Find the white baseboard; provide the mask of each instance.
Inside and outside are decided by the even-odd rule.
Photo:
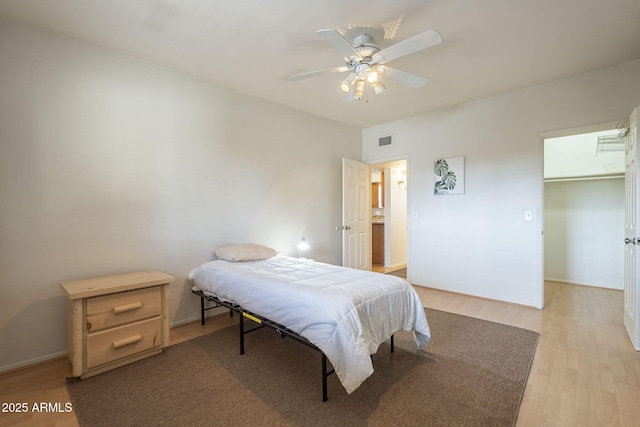
[[[201,316],[197,314],[197,316],[184,319],[177,321],[171,322],[170,327],[171,328],[201,320]],[[218,307],[214,309],[205,312],[205,319],[211,317],[219,315],[224,313],[228,313],[229,308],[223,307]]]
[[[62,357],[67,356],[68,352],[67,350],[62,351],[46,355],[35,358],[0,367],[0,372],[5,372],[14,370],[34,365],[45,362]]]
[[[180,320],[179,321],[175,321],[170,323],[170,328],[171,328],[190,323],[201,319],[201,318],[198,314],[198,316]]]
[[[591,283],[588,283],[570,280],[554,278],[546,277],[544,277],[544,280],[547,281],[562,283],[577,285],[584,286],[594,287],[606,289],[619,290],[623,290],[623,287],[619,287],[603,285],[595,285]]]
[[[56,359],[62,357],[67,356],[68,350],[58,352],[27,360],[4,366],[0,367],[0,373],[14,370],[31,366]],[[201,319],[200,315],[197,316],[179,320],[170,323],[170,328],[202,320]],[[207,318],[224,313],[224,311],[216,312],[218,310],[212,310],[204,316]],[[224,310],[228,310],[225,307]]]

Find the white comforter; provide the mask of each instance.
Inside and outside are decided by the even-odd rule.
[[[397,331],[413,331],[417,347],[423,349],[430,340],[430,332],[423,308],[418,296],[409,283],[398,277],[294,258],[278,256],[266,260],[245,262],[211,261],[192,271],[189,276],[195,288],[214,295],[221,299],[239,304],[245,309],[283,325],[307,339],[321,350],[331,362],[340,381],[349,394],[374,372],[370,356],[375,353],[381,343],[387,340]]]

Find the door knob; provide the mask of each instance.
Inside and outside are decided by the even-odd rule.
[[[625,244],[629,244],[630,243],[635,245],[636,244],[636,240],[635,238],[629,239],[630,238],[625,238]]]
[[[350,230],[350,226],[338,226],[337,228],[336,226],[336,231],[346,230]]]

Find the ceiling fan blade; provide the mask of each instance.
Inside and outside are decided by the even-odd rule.
[[[337,31],[333,29],[323,29],[317,31],[317,34],[324,40],[335,48],[347,59],[351,57],[351,56],[355,56],[359,62],[362,58],[358,53],[353,47],[351,43],[347,40]]]
[[[413,53],[436,45],[442,42],[442,36],[436,31],[431,29],[397,43],[382,50],[373,55],[372,59],[372,63],[385,63]]]
[[[384,79],[388,78],[413,88],[420,88],[429,80],[425,77],[407,72],[386,66],[385,65],[383,75],[382,75]]]
[[[290,81],[294,81],[323,75],[338,73],[347,71],[351,68],[345,66],[333,68],[314,71],[290,76],[285,78]]]

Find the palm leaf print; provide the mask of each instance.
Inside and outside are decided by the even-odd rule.
[[[447,161],[444,159],[439,159],[441,160],[436,160],[434,163],[434,173],[438,176],[442,176],[448,172],[448,168],[449,168]]]

